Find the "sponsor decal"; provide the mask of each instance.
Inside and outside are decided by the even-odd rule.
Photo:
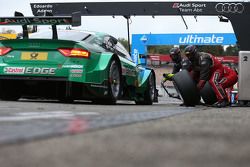
[[[4,69],[4,73],[7,74],[43,74],[54,75],[55,73],[56,68],[48,68],[32,67],[5,67]]]
[[[70,73],[83,73],[83,70],[81,69],[72,69],[71,68]]]
[[[178,9],[181,11],[179,12],[186,13],[202,13],[207,6],[207,4],[206,3],[202,3],[192,2],[194,3],[188,2],[182,2],[178,3],[173,3],[172,8],[174,9]]]
[[[25,70],[25,67],[5,67],[4,69],[4,73],[7,74],[24,74]]]
[[[14,58],[16,56],[12,55],[6,55],[7,58]]]
[[[83,65],[63,65],[62,68],[83,68]]]
[[[179,37],[179,43],[182,44],[223,44],[224,40],[224,37],[220,36],[215,36],[217,35],[213,34],[209,36],[202,36],[189,34],[184,37]]]
[[[56,68],[47,68],[33,67],[27,67],[25,70],[25,74],[45,74],[54,75],[55,73]]]
[[[70,22],[70,20],[69,19],[61,18],[1,18],[0,20],[0,24],[4,25],[5,24],[21,25],[26,24],[39,24],[37,25],[44,24],[69,24]]]
[[[243,13],[245,7],[244,6],[242,3],[219,3],[217,4],[216,4],[215,8],[217,12],[222,13],[234,13],[239,14]]]
[[[82,76],[82,74],[77,74],[73,73],[75,74],[70,74],[70,77],[77,78],[81,78]]]
[[[132,58],[136,65],[137,64],[138,64],[139,55],[139,51],[136,49],[133,50]]]

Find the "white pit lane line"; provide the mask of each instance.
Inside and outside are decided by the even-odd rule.
[[[96,115],[100,115],[100,113],[94,112],[81,112],[63,111],[50,111],[48,112],[30,112],[14,113],[13,115],[7,116],[0,116],[0,122],[18,121],[24,121],[38,119],[71,119],[77,116],[87,116]]]

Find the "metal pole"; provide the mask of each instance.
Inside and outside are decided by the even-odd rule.
[[[124,16],[127,20],[127,30],[128,40],[128,44],[129,54],[131,54],[131,50],[130,41],[130,29],[129,22],[130,16]]]

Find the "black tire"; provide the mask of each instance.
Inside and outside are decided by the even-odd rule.
[[[243,107],[248,107],[249,105],[249,101],[245,100],[239,100],[238,102],[238,106]]]
[[[70,104],[74,102],[74,99],[69,97],[65,97],[63,98],[59,98],[59,102],[61,103],[65,103]]]
[[[19,83],[15,84],[13,82],[9,81],[2,81],[0,85],[0,98],[1,100],[12,101],[17,101],[21,96],[21,91],[19,85],[18,87]]]
[[[155,98],[156,91],[156,87],[155,76],[151,73],[149,76],[147,84],[147,86],[146,90],[144,94],[144,100],[140,101],[136,101],[134,102],[138,105],[152,105]]]
[[[109,66],[108,71],[108,98],[103,101],[103,103],[108,104],[115,104],[119,97],[121,92],[121,71],[120,67],[118,63],[115,59],[112,59]]]
[[[206,82],[205,86],[203,88],[200,92],[200,94],[202,98],[205,103],[206,104],[211,105],[215,103],[216,101],[217,103],[217,98],[215,93],[212,87],[209,82]]]
[[[200,95],[195,83],[195,82],[191,77],[188,71],[186,69],[175,74],[173,78],[173,82],[176,89],[180,96],[183,101],[184,105],[189,106],[194,106],[197,104],[199,104],[200,99]]]

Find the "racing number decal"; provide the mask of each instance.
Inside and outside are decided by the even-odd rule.
[[[248,57],[246,56],[244,56],[243,59],[243,61],[248,61]]]

